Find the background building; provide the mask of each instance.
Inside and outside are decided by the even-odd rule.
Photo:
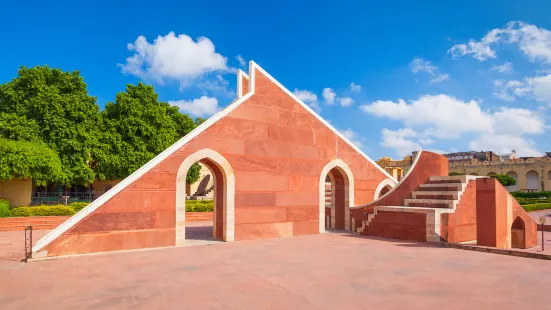
[[[383,168],[393,177],[398,181],[400,181],[404,175],[408,170],[412,163],[413,157],[408,155],[403,158],[405,159],[399,160],[394,160],[389,157],[383,157],[378,160],[377,164]]]
[[[505,174],[515,179],[517,184],[516,185],[507,187],[509,191],[551,191],[551,152],[546,152],[545,156],[537,157],[525,157],[517,158],[515,150],[508,154],[498,155],[491,151],[481,151],[459,152],[444,154],[448,159],[450,172],[470,175],[489,176],[500,174]],[[377,163],[394,176],[391,172],[401,173],[400,177],[405,173],[411,164],[411,158],[415,156],[416,152],[412,152],[412,157],[408,156],[402,160],[393,160],[388,157],[381,158]]]

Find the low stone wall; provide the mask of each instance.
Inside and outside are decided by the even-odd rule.
[[[20,231],[24,230],[26,226],[33,226],[33,230],[47,230],[54,229],[69,218],[71,216],[41,216],[39,217],[16,217],[0,218],[0,231]]]
[[[0,218],[0,231],[23,231],[25,227],[30,225],[33,226],[33,230],[50,230],[55,228],[71,217],[69,216],[41,216],[39,217],[16,217]],[[186,212],[186,222],[213,222],[213,212]]]

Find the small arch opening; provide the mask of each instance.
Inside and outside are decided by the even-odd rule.
[[[181,245],[196,242],[200,244],[206,241],[233,241],[234,237],[233,224],[234,204],[233,200],[234,194],[234,175],[229,163],[218,153],[209,149],[204,149],[188,156],[182,163],[178,171],[176,194],[176,244]],[[190,170],[200,176],[194,178],[198,184],[193,187],[187,181]],[[199,172],[194,164],[201,166]]]
[[[524,249],[525,247],[525,224],[522,218],[521,217],[517,217],[512,224],[511,229],[511,247],[514,248],[519,248]]]
[[[390,185],[386,185],[380,192],[378,199],[379,198],[383,196],[389,192],[392,188]]]
[[[320,212],[319,216],[320,232],[324,232],[328,228],[348,230],[355,225],[354,221],[350,219],[350,209],[354,200],[354,181],[352,173],[349,167],[341,159],[334,159],[325,166],[322,170],[320,177],[319,189],[320,193]]]

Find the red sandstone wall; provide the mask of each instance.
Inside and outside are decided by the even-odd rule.
[[[537,224],[500,183],[495,178],[485,178],[476,180],[477,192],[477,244],[480,245],[502,248],[506,248],[508,242],[510,227],[515,219],[519,216],[523,219],[525,226],[525,246],[529,248],[537,245]],[[512,210],[512,218],[509,223],[507,219],[507,204],[511,202]]]
[[[355,180],[355,205],[372,202],[375,188],[387,177],[267,78],[256,71],[256,92],[252,97],[146,174],[108,201],[89,216],[45,248],[50,256],[175,245],[175,224],[176,178],[178,168],[186,157],[202,148],[210,148],[223,155],[230,162],[235,174],[235,240],[313,234],[318,232],[319,192],[319,182],[322,168],[333,159],[340,158],[349,165]],[[431,169],[425,163],[422,168]]]
[[[386,196],[372,204],[364,208],[353,211],[352,216],[359,224],[365,217],[364,212],[373,213],[376,206],[404,206],[404,199],[412,198],[412,192],[416,190],[420,184],[427,183],[430,176],[448,176],[448,159],[444,156],[433,152],[423,151],[415,166],[404,180],[394,188],[392,192]]]
[[[441,219],[441,237],[442,241],[446,241],[452,243],[456,243],[477,240],[476,199],[477,190],[476,187],[476,181],[470,180],[465,191],[462,195],[454,213],[450,214],[442,214]]]
[[[378,211],[377,214],[370,224],[367,229],[367,235],[388,238],[407,240],[412,240],[424,242],[426,241],[426,214],[422,213],[396,212]]]
[[[248,93],[249,85],[249,79],[244,76],[241,77],[241,82],[242,94],[243,96]]]

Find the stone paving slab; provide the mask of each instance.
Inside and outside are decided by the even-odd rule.
[[[25,264],[8,260],[0,260],[0,309],[271,309],[527,309],[551,307],[551,277],[545,276],[551,269],[549,261],[529,259],[436,247],[422,243],[383,240],[334,233],[328,234],[248,241],[110,254],[98,256],[84,256]]]

